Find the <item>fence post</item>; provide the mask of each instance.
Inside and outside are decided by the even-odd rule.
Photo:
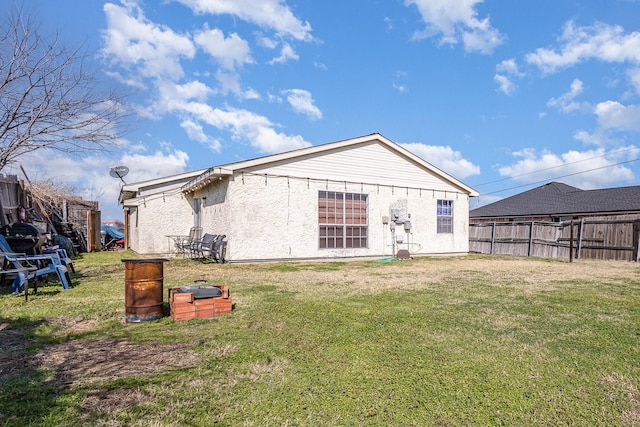
[[[640,259],[640,220],[636,220],[633,224],[633,257],[637,263]]]
[[[528,256],[530,257],[532,256],[533,244],[534,224],[536,222],[532,221],[530,225],[529,240]]]
[[[576,259],[581,259],[581,254],[582,242],[583,232],[584,218],[581,218],[578,230],[578,242],[577,248]]]
[[[573,258],[574,240],[574,230],[573,225],[574,227],[573,221],[570,221],[570,235],[569,254],[569,262],[573,262]]]
[[[490,248],[490,253],[492,256],[494,249],[495,234],[496,222],[493,222],[492,227],[491,241]]]

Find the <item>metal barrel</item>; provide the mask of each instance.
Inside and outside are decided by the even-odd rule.
[[[163,262],[168,260],[157,258],[155,259],[123,259],[122,261],[125,265],[125,314],[127,323],[135,323],[156,320],[163,316]]]

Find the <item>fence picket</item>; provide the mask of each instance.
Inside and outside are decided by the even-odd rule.
[[[621,219],[611,220],[582,218],[578,224],[572,221],[558,222],[502,222],[470,223],[469,228],[469,252],[502,255],[509,255],[572,259],[575,254],[575,259],[603,259],[640,261],[640,219]]]

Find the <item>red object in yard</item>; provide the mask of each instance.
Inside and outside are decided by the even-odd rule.
[[[195,292],[184,291],[180,288],[174,288],[169,290],[169,297],[171,317],[176,321],[190,320],[196,318],[200,319],[209,318],[227,313],[231,311],[233,307],[228,287],[224,285],[213,285],[221,291],[221,296],[206,298],[194,298]]]

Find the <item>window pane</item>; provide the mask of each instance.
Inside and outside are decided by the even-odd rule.
[[[453,233],[453,200],[437,200],[437,233]]]
[[[346,248],[367,248],[367,237],[366,239],[367,231],[367,227],[346,227],[346,236],[347,234],[346,243]]]
[[[321,236],[319,242],[319,247],[322,249],[328,248],[327,247],[326,239]]]

